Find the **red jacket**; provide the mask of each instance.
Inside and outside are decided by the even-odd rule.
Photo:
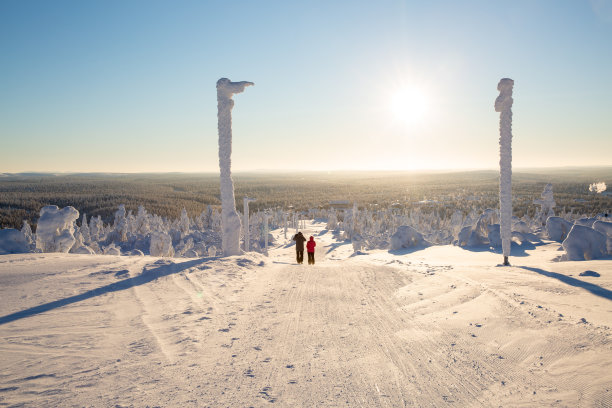
[[[315,251],[316,242],[314,241],[314,237],[311,236],[309,241],[307,243],[307,252],[314,253]]]

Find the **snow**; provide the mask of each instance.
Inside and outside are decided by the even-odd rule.
[[[395,233],[391,236],[391,250],[396,250],[410,248],[420,248],[432,245],[424,239],[423,235],[411,226],[400,226]]]
[[[29,252],[29,245],[25,235],[21,231],[14,229],[0,229],[0,255],[8,254],[23,253]]]
[[[555,215],[553,209],[556,205],[553,195],[553,186],[549,182],[545,187],[541,195],[541,199],[537,200],[533,200],[535,204],[540,206],[539,214],[535,217],[538,218],[543,226],[545,223],[549,216],[550,217]]]
[[[43,252],[68,252],[76,242],[74,235],[75,223],[79,216],[79,212],[73,207],[69,206],[65,207],[60,210],[57,206],[53,205],[43,207],[40,212],[40,217],[37,224],[36,235],[36,247]]]
[[[244,81],[240,82],[232,82],[226,78],[222,78],[217,81],[218,121],[219,146],[220,185],[222,209],[222,248],[224,255],[228,256],[240,254],[240,237],[241,225],[240,218],[236,210],[233,181],[231,177],[232,128],[231,127],[231,111],[234,105],[232,95],[243,92],[246,87],[255,85],[251,82]]]
[[[556,263],[559,243],[544,242],[513,258],[513,264],[500,272],[498,254],[487,251],[473,251],[450,245],[438,245],[399,254],[375,249],[354,257],[352,245],[325,228],[325,221],[308,221],[303,232],[317,239],[316,265],[295,265],[295,251],[283,237],[283,227],[271,231],[277,242],[266,257],[256,253],[220,258],[171,259],[146,256],[79,255],[66,253],[37,253],[0,255],[0,404],[11,406],[268,406],[450,406],[600,406],[609,406],[612,358],[610,351],[612,283],[612,259]]]
[[[549,217],[546,222],[546,232],[549,238],[554,241],[561,242],[566,238],[573,225],[572,223],[560,217]]]
[[[167,234],[162,232],[156,232],[151,235],[149,253],[153,256],[166,257],[170,257],[174,256],[174,249],[172,245],[172,241],[171,237]]]
[[[603,193],[607,188],[607,186],[605,182],[598,182],[590,185],[589,186],[589,191],[600,194],[598,193]]]
[[[495,111],[500,113],[500,202],[500,231],[503,255],[506,263],[507,258],[510,254],[512,207],[512,198],[511,183],[512,171],[511,167],[512,155],[511,145],[512,141],[512,112],[511,110],[513,102],[512,93],[514,81],[508,78],[504,78],[499,81],[497,88],[500,93],[495,102]]]
[[[567,237],[561,244],[566,252],[565,256],[565,260],[572,261],[578,261],[595,259],[603,257],[607,255],[606,236],[600,232],[586,226],[574,224]]]
[[[592,226],[593,229],[600,232],[606,236],[607,240],[607,249],[608,253],[612,255],[612,222],[600,221],[596,221]]]

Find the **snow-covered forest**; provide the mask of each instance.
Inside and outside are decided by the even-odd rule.
[[[146,255],[189,258],[221,255],[221,215],[219,209],[209,205],[197,216],[191,218],[185,208],[178,219],[171,219],[148,212],[143,205],[134,213],[121,204],[115,212],[111,222],[104,222],[100,216],[88,218],[86,213],[81,214],[73,207],[46,206],[41,209],[35,234],[27,221],[23,221],[22,229],[0,229],[0,253],[45,252],[60,252],[123,255]],[[293,234],[304,220],[321,220],[339,239],[350,241],[356,251],[361,251],[450,244],[468,248],[487,248],[496,252],[501,246],[498,209],[494,208],[464,212],[458,209],[444,212],[418,207],[408,209],[397,206],[382,208],[369,206],[360,208],[359,203],[345,201],[335,208],[313,208],[303,211],[281,208],[254,211],[249,214],[249,227],[250,251],[266,253],[266,233],[272,229],[282,228],[287,236]],[[555,203],[553,187],[548,183],[533,205],[536,209],[533,216],[512,217],[512,245],[524,249],[546,240],[559,241],[565,249],[565,254],[560,259],[580,260],[597,258],[608,255],[612,249],[612,224],[609,212],[589,214],[560,211]],[[268,245],[274,244],[273,237],[268,235]],[[246,232],[242,230],[241,243]],[[411,228],[407,236],[406,229],[401,227]]]

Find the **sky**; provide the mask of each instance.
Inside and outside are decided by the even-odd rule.
[[[612,0],[414,1],[231,1],[0,0],[0,172],[218,172],[216,81],[222,77],[256,84],[234,97],[232,170],[237,171],[268,170],[390,170],[498,168],[499,158],[499,115],[493,108],[499,80],[507,76],[515,81],[513,113],[513,167],[538,167],[612,165]]]

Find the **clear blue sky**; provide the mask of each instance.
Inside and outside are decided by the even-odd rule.
[[[317,170],[354,169],[495,168],[498,162],[498,115],[493,108],[498,80],[503,77],[514,78],[513,165],[518,166],[612,165],[612,4],[611,0],[415,1],[118,1],[0,0],[0,172],[40,171],[103,172],[186,171],[218,171],[215,82],[221,77],[255,82],[255,86],[236,96],[233,114],[233,170],[306,169]],[[412,102],[398,103],[398,94]]]

